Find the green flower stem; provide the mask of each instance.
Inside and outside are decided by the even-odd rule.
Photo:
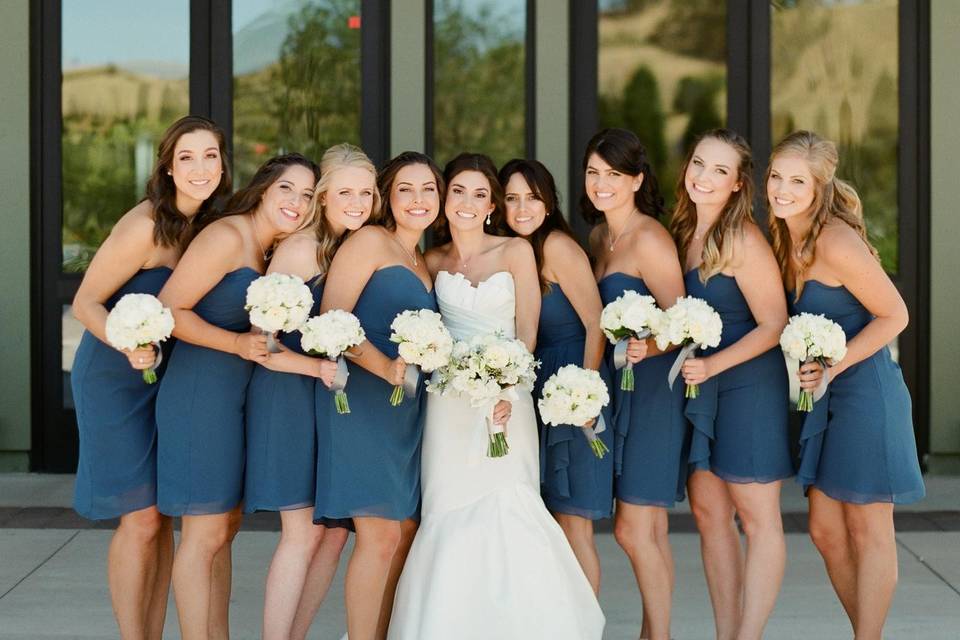
[[[602,459],[609,450],[602,440],[597,438],[589,442],[591,448],[594,454],[598,459]]]
[[[342,390],[337,390],[334,395],[335,405],[338,414],[350,414],[350,409],[346,393]]]
[[[496,458],[505,456],[509,451],[509,446],[504,433],[500,432],[501,433],[490,434],[487,457]]]
[[[626,391],[633,391],[635,387],[634,376],[632,365],[628,364],[622,371],[621,384],[620,389]]]
[[[390,397],[390,404],[395,407],[400,405],[403,401],[404,397],[404,391],[402,385],[398,385],[393,388],[392,393]]]
[[[808,412],[812,411],[814,402],[812,393],[807,390],[801,390],[798,398],[797,407],[797,411],[802,412]]]
[[[155,370],[151,367],[143,370],[142,373],[142,377],[145,383],[150,384],[155,384],[158,378]]]
[[[686,384],[685,397],[689,399],[696,398],[699,396],[699,384]]]

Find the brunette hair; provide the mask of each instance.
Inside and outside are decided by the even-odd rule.
[[[707,232],[702,253],[702,262],[699,268],[699,276],[702,283],[731,264],[734,259],[735,239],[743,236],[744,226],[752,220],[754,185],[752,176],[753,166],[751,149],[747,141],[739,134],[729,129],[720,128],[708,131],[699,136],[690,147],[678,175],[676,194],[677,201],[671,221],[670,230],[678,249],[681,266],[686,264],[687,251],[697,227],[696,207],[690,198],[685,185],[685,175],[697,147],[705,139],[715,139],[733,148],[738,155],[737,178],[741,187],[732,193],[717,220]]]
[[[175,247],[183,251],[196,233],[213,213],[216,202],[229,195],[233,188],[224,132],[216,123],[201,116],[190,115],[180,118],[167,128],[162,137],[158,147],[156,164],[147,182],[144,199],[150,202],[153,207],[154,228],[153,239],[155,244],[165,247]],[[202,204],[192,219],[182,214],[176,206],[177,189],[172,176],[176,144],[183,135],[199,130],[205,130],[213,133],[218,145],[222,171],[217,188]]]
[[[639,212],[659,219],[664,213],[664,200],[660,192],[658,181],[645,148],[638,137],[632,131],[616,128],[607,128],[596,133],[588,143],[583,158],[582,167],[585,172],[590,158],[595,153],[614,169],[627,175],[634,176],[643,175],[642,185],[634,194],[634,203]],[[585,191],[580,200],[581,215],[591,225],[595,225],[604,219],[603,213],[595,208]]]
[[[765,173],[765,184],[770,180],[773,159],[782,155],[794,155],[805,161],[814,180],[814,198],[809,211],[811,222],[808,232],[802,242],[792,283],[790,270],[793,245],[785,221],[775,216],[768,201],[769,225],[774,252],[778,260],[785,286],[794,285],[796,299],[802,293],[804,281],[803,276],[815,258],[816,242],[824,226],[832,219],[838,219],[856,231],[876,259],[880,259],[877,250],[869,241],[863,215],[862,204],[857,192],[852,185],[836,177],[839,155],[835,144],[810,131],[802,130],[791,133],[775,146],[771,154],[771,161]]]
[[[444,168],[443,175],[445,183],[449,186],[452,180],[461,173],[468,171],[479,172],[489,181],[491,198],[494,208],[490,215],[491,219],[503,217],[503,190],[498,178],[496,167],[490,157],[480,153],[465,152],[458,155],[447,163]],[[441,211],[434,234],[435,244],[441,244],[448,242],[451,238],[444,211]],[[445,207],[445,197],[441,209]]]
[[[541,293],[546,293],[550,286],[541,273],[544,264],[543,247],[550,234],[555,231],[565,234],[573,240],[573,234],[559,206],[559,197],[553,176],[540,161],[515,158],[509,161],[500,169],[498,178],[504,190],[511,177],[518,173],[525,181],[530,189],[543,203],[546,213],[543,223],[527,237],[533,248],[536,261]],[[506,222],[505,207],[495,224],[504,235],[517,236]]]
[[[405,151],[391,159],[382,167],[377,176],[377,182],[381,204],[379,214],[371,217],[371,221],[390,230],[395,229],[396,224],[390,202],[390,195],[397,176],[400,170],[407,166],[418,164],[426,165],[433,175],[437,184],[438,200],[442,205],[445,184],[443,176],[439,168],[433,160],[425,154],[412,151]],[[442,210],[437,218],[442,217]]]

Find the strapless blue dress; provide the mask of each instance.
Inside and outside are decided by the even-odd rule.
[[[156,504],[157,462],[155,405],[159,384],[148,384],[143,381],[141,372],[132,368],[127,357],[86,330],[75,353],[71,382],[79,433],[79,457],[75,487],[74,508],[80,515],[90,519],[112,519]],[[129,293],[158,294],[172,273],[166,266],[139,271],[106,302],[105,306],[109,312],[121,297]],[[167,357],[173,344],[172,338],[161,345]],[[161,379],[164,374],[165,358],[156,372]]]
[[[343,526],[343,519],[366,516],[400,521],[417,516],[420,499],[420,455],[426,394],[423,375],[416,396],[395,407],[389,403],[393,385],[348,360],[349,376],[345,391],[349,398],[350,414],[337,414],[331,391],[321,384],[316,385],[317,428],[318,434],[317,483],[314,522],[331,526]],[[363,327],[368,340],[389,358],[397,358],[398,346],[389,340],[391,323],[400,311],[424,309],[438,310],[433,290],[427,290],[414,272],[400,265],[392,265],[374,272],[361,293],[353,311]]]
[[[590,519],[610,518],[612,506],[614,442],[612,402],[601,412],[608,428],[598,436],[607,446],[610,452],[600,459],[595,456],[580,428],[576,426],[544,426],[537,409],[540,445],[541,491],[545,503],[550,512],[570,514]],[[557,283],[551,283],[550,289],[542,298],[535,357],[541,362],[533,392],[534,399],[540,399],[545,381],[562,367],[571,364],[583,367],[585,330],[575,310]],[[612,386],[608,369],[603,362],[600,371],[608,386]]]
[[[667,353],[647,358],[634,366],[635,388],[633,392],[620,390],[620,373],[614,376],[612,391],[614,410],[615,449],[615,497],[629,504],[669,507],[685,498],[686,464],[683,453],[688,430],[688,426],[683,414],[683,385],[675,385],[672,391],[667,385],[667,375],[676,354]],[[642,279],[619,272],[613,272],[601,279],[598,285],[602,301],[606,306],[627,290],[633,290],[642,295],[652,295]],[[607,347],[607,364],[613,371],[612,346]]]
[[[771,482],[792,476],[794,472],[789,449],[788,420],[788,383],[785,361],[781,348],[777,345],[764,353],[712,377],[700,386],[700,396],[687,401],[685,413],[693,426],[689,458],[691,470],[710,470],[725,481],[738,483]],[[713,275],[705,285],[700,281],[698,268],[684,275],[687,295],[704,299],[720,314],[723,323],[722,338],[718,347],[696,352],[698,356],[707,356],[736,342],[757,326],[747,303],[734,278],[721,274]],[[679,375],[674,387],[684,388],[683,378]]]
[[[175,345],[158,394],[156,410],[158,427],[158,507],[161,512],[173,516],[228,513],[240,504],[243,496],[244,448],[244,414],[246,392],[254,364],[239,356],[181,341]],[[244,309],[246,291],[251,282],[262,275],[250,267],[242,267],[227,274],[192,309],[208,323],[233,332],[247,332],[250,328],[248,313]]]
[[[884,346],[870,357],[844,371],[829,383],[826,393],[804,417],[798,478],[805,490],[812,486],[839,501],[861,504],[883,502],[907,504],[924,498],[925,489],[919,465],[912,419],[911,399],[898,364],[893,361],[888,347]],[[844,286],[833,287],[808,279],[798,301],[789,293],[793,313],[822,314],[842,326],[848,341],[855,337],[874,317]]]

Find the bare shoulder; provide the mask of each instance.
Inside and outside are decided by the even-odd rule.
[[[314,276],[318,268],[317,257],[317,243],[315,235],[310,232],[299,232],[288,237],[279,243],[274,252],[268,271],[294,274],[306,280]]]
[[[527,258],[533,259],[534,254],[533,249],[529,242],[525,239],[520,237],[507,237],[499,238],[500,242],[497,246],[508,259],[514,259],[523,260]]]
[[[588,238],[588,243],[591,253],[595,255],[597,254],[598,250],[607,234],[607,226],[605,222],[601,222],[593,227],[590,232]]]
[[[358,255],[362,256],[366,255],[371,258],[376,257],[375,255],[368,255],[368,252],[376,252],[378,248],[384,246],[389,239],[387,235],[390,232],[378,225],[365,225],[348,236],[341,247],[338,251],[338,256],[342,251],[346,254],[354,256]]]
[[[578,242],[567,234],[559,231],[553,231],[547,237],[544,243],[543,250],[545,259],[550,262],[572,257],[583,258],[587,258],[586,253]]]
[[[830,265],[835,266],[854,260],[867,258],[874,259],[869,247],[855,230],[845,223],[837,221],[826,224],[818,237],[816,246],[817,256]]]
[[[154,208],[150,201],[144,200],[125,213],[118,221],[112,229],[111,234],[127,241],[148,240],[152,243],[155,225]]]
[[[743,230],[741,235],[734,239],[746,252],[770,252],[772,249],[769,242],[757,224],[753,222],[749,222],[743,226]]]
[[[651,255],[663,256],[664,254],[677,255],[677,250],[673,238],[667,229],[656,219],[645,215],[636,233],[633,245],[640,255]]]
[[[448,254],[452,243],[445,243],[447,244],[432,247],[425,252],[424,257],[425,262],[430,273],[435,275],[440,270],[444,260]]]

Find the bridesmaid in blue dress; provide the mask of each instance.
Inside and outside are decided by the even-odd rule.
[[[671,227],[685,270],[685,282],[688,295],[705,299],[722,317],[723,331],[720,345],[685,361],[678,384],[700,384],[700,396],[687,402],[685,412],[693,427],[689,459],[691,473],[688,482],[692,511],[701,535],[701,550],[719,638],[760,638],[777,598],[785,569],[786,553],[779,502],[782,480],[793,475],[787,432],[787,380],[778,339],[787,319],[786,303],[774,254],[752,216],[753,189],[751,152],[745,139],[730,130],[718,129],[703,134],[689,152],[683,165]],[[733,514],[737,513],[747,538],[745,559]]]
[[[328,387],[333,381],[338,367],[328,359],[305,355],[300,345],[300,331],[280,335],[283,352],[270,354],[265,362],[255,368],[247,392],[244,510],[248,513],[260,510],[280,512],[282,526],[280,539],[267,575],[262,634],[265,640],[305,637],[334,577],[349,530],[313,525],[317,459],[316,397],[326,406],[330,401]],[[311,288],[315,299],[311,315],[317,315],[323,293],[324,276],[345,235],[360,228],[380,206],[375,167],[363,151],[347,143],[328,148],[320,162],[321,176],[314,193],[312,226],[279,242],[267,271],[300,276]]]
[[[118,221],[90,264],[73,302],[73,314],[86,328],[76,353],[71,379],[80,439],[80,452],[76,482],[75,508],[80,515],[93,519],[121,518],[108,552],[108,575],[113,607],[122,638],[161,637],[164,622],[173,553],[173,531],[171,518],[160,514],[156,507],[156,422],[154,412],[157,385],[146,385],[138,371],[154,365],[157,357],[153,347],[120,353],[106,342],[106,316],[118,299],[128,293],[158,294],[194,233],[195,223],[209,213],[214,199],[231,191],[228,164],[224,163],[225,138],[218,126],[203,117],[187,116],[170,125],[160,142],[157,163],[148,183],[146,197]],[[162,345],[167,356],[172,340]]]
[[[352,518],[357,537],[345,578],[348,635],[352,638],[385,637],[397,581],[414,533],[420,497],[420,453],[424,383],[419,384],[416,397],[406,399],[396,408],[389,403],[392,387],[402,383],[405,366],[395,344],[389,341],[391,323],[399,312],[426,308],[437,310],[431,279],[418,245],[424,232],[438,216],[443,183],[439,170],[425,154],[406,152],[389,161],[377,178],[383,206],[373,223],[351,234],[342,244],[330,266],[320,310],[341,309],[355,313],[367,334],[365,342],[351,350],[348,384],[351,413],[338,415],[326,391],[317,401],[318,455],[315,522],[335,524],[337,520]]]
[[[681,482],[684,472],[682,449],[688,428],[682,414],[682,392],[669,390],[665,378],[672,356],[660,353],[652,339],[629,341],[627,359],[635,365],[635,391],[627,392],[620,390],[619,375],[615,375],[612,391],[613,407],[615,496],[616,500],[615,537],[630,559],[642,598],[642,620],[640,636],[654,640],[669,638],[674,567],[668,535],[667,509],[684,496]],[[673,240],[658,219],[663,213],[663,202],[656,177],[643,145],[634,133],[623,129],[604,129],[589,141],[583,160],[585,188],[580,213],[594,227],[590,236],[591,256],[602,302],[607,305],[627,290],[653,296],[661,308],[669,308],[684,292],[682,274]],[[612,350],[608,348],[607,364],[613,371]]]
[[[537,161],[513,159],[499,171],[499,181],[504,187],[505,218],[496,222],[498,228],[510,235],[524,237],[532,244],[537,261],[542,296],[535,354],[541,364],[533,392],[534,398],[540,398],[545,381],[563,366],[572,364],[600,371],[609,384],[609,374],[602,362],[606,340],[598,323],[602,305],[587,255],[575,240],[560,208],[554,180],[544,165]],[[613,454],[597,459],[580,427],[596,428],[596,419],[585,425],[547,426],[539,419],[541,488],[544,502],[562,528],[595,592],[600,592],[600,563],[593,535],[593,521],[610,517],[613,503]],[[612,409],[610,404],[603,412],[606,429],[597,436],[614,451]]]
[[[897,553],[893,517],[894,504],[907,504],[922,499],[925,493],[916,450],[909,392],[887,346],[907,325],[909,316],[902,298],[883,269],[876,250],[868,243],[860,199],[852,186],[835,177],[839,158],[835,144],[805,130],[787,136],[773,151],[766,183],[771,235],[794,312],[822,314],[841,325],[846,335],[848,351],[844,358],[825,371],[816,363],[801,366],[799,373],[801,387],[815,390],[824,374],[829,378],[828,391],[804,417],[798,478],[809,496],[809,532],[824,560],[831,581],[858,638],[880,639],[897,581]]]
[[[164,514],[182,517],[182,531],[173,566],[173,583],[182,637],[190,638],[227,637],[231,569],[230,544],[239,526],[243,488],[245,391],[255,362],[267,361],[265,336],[251,330],[244,306],[247,286],[264,272],[268,253],[275,241],[311,223],[313,192],[320,168],[297,153],[272,158],[258,169],[248,185],[233,195],[222,214],[198,234],[159,295],[162,302],[172,309],[176,324],[174,335],[178,338],[157,396],[158,452],[158,508]]]

